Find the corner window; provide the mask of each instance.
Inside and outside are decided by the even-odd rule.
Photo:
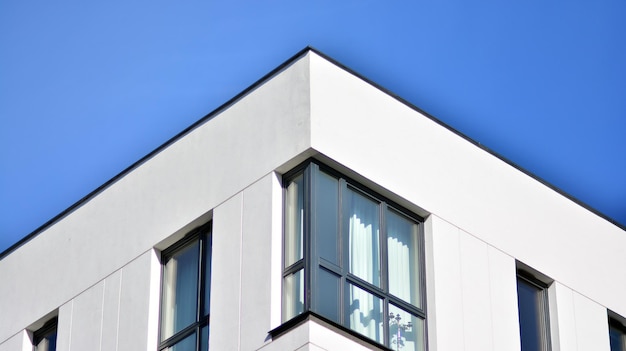
[[[609,322],[610,351],[626,351],[626,327],[621,323],[615,319],[611,318],[610,317]]]
[[[57,333],[57,318],[55,318],[45,323],[43,327],[33,333],[33,337],[34,351],[56,351]]]
[[[423,236],[421,219],[373,192],[321,165],[311,162],[284,176],[285,196],[283,292],[283,322],[305,312],[311,312],[367,338],[391,348],[405,350],[425,350],[425,317],[423,271]]]
[[[544,284],[519,271],[517,279],[518,307],[521,343],[521,351],[550,351],[550,340],[547,286]]]
[[[160,335],[160,345],[159,350],[178,351],[197,350],[208,350],[208,345],[210,310],[211,239],[211,223],[193,231],[180,241],[162,252],[162,281]]]

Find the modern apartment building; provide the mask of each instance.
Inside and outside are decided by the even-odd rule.
[[[498,156],[420,110],[314,50],[307,48],[247,89],[0,255],[0,351],[171,350],[386,350],[437,351],[570,350],[610,351],[626,349],[626,229]]]

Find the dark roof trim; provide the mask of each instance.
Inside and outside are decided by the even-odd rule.
[[[117,181],[128,173],[142,164],[196,128],[212,118],[260,86],[272,77],[293,63],[313,49],[307,46],[287,60],[232,98],[182,131],[171,138],[151,152],[128,167],[106,182],[42,225],[2,252],[0,254],[0,260],[29,241],[50,226],[66,216]]]
[[[66,216],[99,193],[173,143],[199,126],[212,118],[258,87],[309,52],[313,52],[342,69],[380,90],[406,106],[416,111],[480,148],[567,198],[625,231],[626,225],[623,225],[578,199],[523,168],[482,144],[476,141],[392,92],[323,53],[311,46],[307,46],[235,96],[176,135],[139,160],[131,165],[84,197],[63,211],[5,250],[0,253],[0,260],[36,236],[45,229]]]
[[[614,219],[599,211],[570,194],[518,165],[495,151],[469,137],[458,130],[435,117],[389,90],[370,80],[366,77],[354,71],[314,48],[308,47],[310,51],[314,52],[339,67],[360,79],[380,90],[406,106],[418,112],[445,128],[480,148],[516,169],[520,171],[570,200],[576,203],[591,212],[613,224],[626,232],[626,225],[619,223]]]

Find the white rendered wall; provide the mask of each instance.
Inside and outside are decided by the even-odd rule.
[[[155,350],[157,345],[160,266],[153,248],[163,249],[208,215],[213,217],[213,259],[210,344],[212,350],[305,350],[360,349],[369,347],[317,322],[308,322],[271,342],[266,333],[280,324],[282,223],[282,191],[279,174],[319,151],[319,158],[419,214],[426,216],[427,319],[430,350],[519,350],[516,284],[516,259],[555,280],[550,290],[554,350],[608,350],[607,307],[626,317],[626,276],[620,270],[626,266],[625,232],[375,88],[310,52],[273,78],[145,162],[0,261],[0,351],[31,347],[26,328],[55,310],[59,315],[59,350]]]
[[[626,316],[626,275],[622,272],[626,264],[626,232],[549,188],[358,78],[316,55],[311,55],[311,142],[313,148],[335,162],[344,166],[353,176],[369,185],[376,184],[379,190],[417,212],[433,214],[507,255],[524,263],[618,314]]]
[[[381,349],[348,335],[345,333],[335,329],[313,319],[309,320],[281,335],[273,341],[263,346],[259,351],[283,351],[287,350],[304,351],[356,351],[379,350]]]
[[[154,156],[0,261],[0,276],[3,280],[0,289],[0,343],[18,333],[35,321],[58,308],[168,237],[254,182],[295,157],[302,155],[310,145],[309,112],[308,58],[307,56],[242,98],[228,108]],[[119,340],[131,338],[120,331]],[[120,319],[120,323],[131,323]]]
[[[425,229],[427,258],[428,338],[431,351],[456,350],[475,350],[512,351],[520,349],[517,307],[516,270],[514,259],[480,240],[445,221],[433,215],[428,218]]]
[[[273,311],[280,311],[280,296],[281,276],[272,273],[272,256],[281,257],[282,223],[273,219],[275,211],[282,212],[282,187],[275,173],[270,173],[214,209],[212,249],[213,255],[211,286],[211,320],[209,345],[211,350],[257,350],[270,340],[268,332],[278,325]]]
[[[157,325],[153,322],[158,320],[158,306],[153,303],[159,296],[160,264],[153,250],[149,250],[120,269],[76,296],[58,308],[57,351],[110,350],[117,351],[156,350],[157,334]],[[28,351],[32,350],[32,344],[28,343]]]
[[[605,351],[609,351],[610,347],[608,335],[609,331],[607,320],[607,312],[604,307],[557,282],[550,287],[551,299],[550,298],[551,307],[551,331],[554,351],[584,350]]]
[[[32,351],[33,348],[31,339],[26,330],[22,330],[22,331],[4,341],[5,342],[0,342],[0,351]]]

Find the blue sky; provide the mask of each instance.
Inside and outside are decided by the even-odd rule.
[[[626,226],[626,5],[625,1],[532,1],[518,2],[488,1],[196,1],[31,1],[3,0],[0,9],[0,253],[198,119],[208,113],[309,44],[426,111],[508,159],[568,193]]]

